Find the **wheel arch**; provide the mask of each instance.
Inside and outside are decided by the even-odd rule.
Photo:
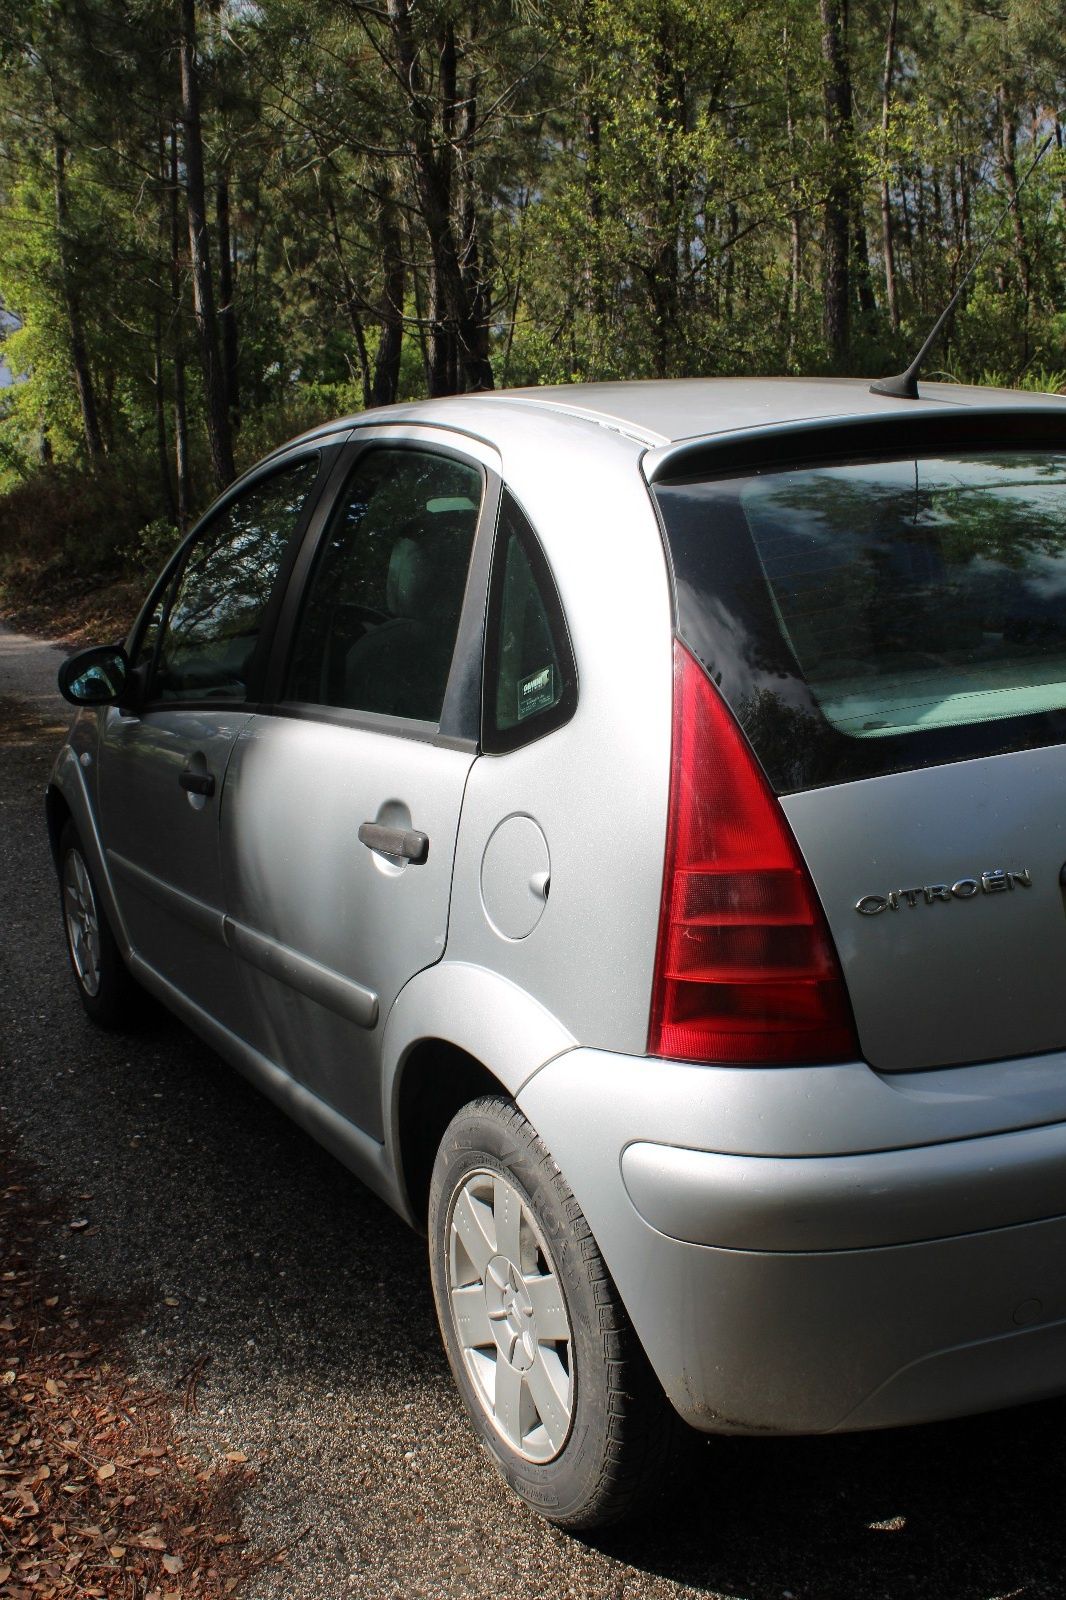
[[[59,845],[64,827],[70,821],[79,835],[113,934],[124,958],[131,954],[131,946],[115,893],[97,823],[93,805],[77,755],[69,743],[61,750],[45,793],[45,814],[51,854],[58,872],[59,866]]]
[[[430,1174],[443,1132],[456,1112],[478,1095],[497,1093],[514,1099],[522,1085],[547,1062],[577,1044],[571,1034],[529,994],[489,970],[463,963],[443,961],[413,977],[401,992],[388,1016],[383,1042],[383,1106],[386,1137],[398,1189],[410,1220],[420,1227],[425,1226]]]
[[[399,1077],[397,1096],[397,1174],[408,1208],[420,1227],[424,1228],[428,1210],[430,1182],[436,1154],[448,1124],[464,1105],[485,1094],[508,1094],[505,1087],[482,1062],[446,1040],[428,1037],[414,1046],[408,1054]]]
[[[61,789],[54,782],[50,782],[45,794],[45,811],[50,850],[55,868],[59,869],[59,844],[63,829],[67,822],[73,818],[73,812]]]

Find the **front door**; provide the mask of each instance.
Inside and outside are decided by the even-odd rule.
[[[463,794],[476,745],[440,731],[460,622],[475,609],[465,592],[485,479],[479,466],[443,452],[381,445],[359,455],[325,534],[300,612],[276,714],[254,716],[241,732],[231,763],[223,819],[228,941],[241,958],[256,1020],[256,1045],[322,1099],[374,1137],[383,1137],[378,1058],[383,1026],[399,990],[413,974],[440,959],[445,949],[453,859]]]
[[[148,672],[144,706],[137,715],[113,710],[107,714],[100,755],[100,809],[102,836],[117,900],[136,955],[183,994],[239,1035],[248,1031],[235,964],[223,942],[219,819],[227,767],[238,735],[249,719],[260,637],[285,557],[301,525],[319,469],[318,454],[304,456],[257,480],[222,506],[195,538],[135,647],[135,658]]]

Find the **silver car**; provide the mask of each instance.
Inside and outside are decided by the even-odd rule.
[[[444,1344],[474,1427],[513,1490],[554,1522],[586,1528],[624,1513],[656,1484],[681,1419],[709,1433],[814,1433],[919,1422],[1066,1392],[1066,402],[929,384],[918,401],[876,397],[859,381],[722,380],[604,385],[460,397],[379,411],[317,429],[273,454],[224,493],[161,574],[125,646],[83,652],[65,664],[60,686],[80,710],[51,775],[46,807],[75,979],[90,1017],[119,1025],[141,987],[164,1002],[417,1228],[425,1230]]]

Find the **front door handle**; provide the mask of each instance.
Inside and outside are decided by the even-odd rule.
[[[368,821],[359,825],[358,838],[367,848],[386,854],[403,858],[413,864],[423,864],[428,857],[429,847],[428,837],[423,832],[391,827]]]
[[[179,775],[179,785],[189,793],[205,797],[211,797],[215,791],[215,777],[212,773],[186,769]]]

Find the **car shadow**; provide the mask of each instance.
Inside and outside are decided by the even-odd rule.
[[[1057,1400],[956,1422],[863,1434],[790,1439],[701,1439],[667,1493],[667,1503],[635,1529],[610,1530],[592,1543],[605,1555],[696,1590],[768,1600],[815,1595],[821,1600],[854,1600],[861,1595],[951,1596],[955,1600],[985,1600],[992,1595],[1062,1595],[1066,1544],[1066,1403]]]

